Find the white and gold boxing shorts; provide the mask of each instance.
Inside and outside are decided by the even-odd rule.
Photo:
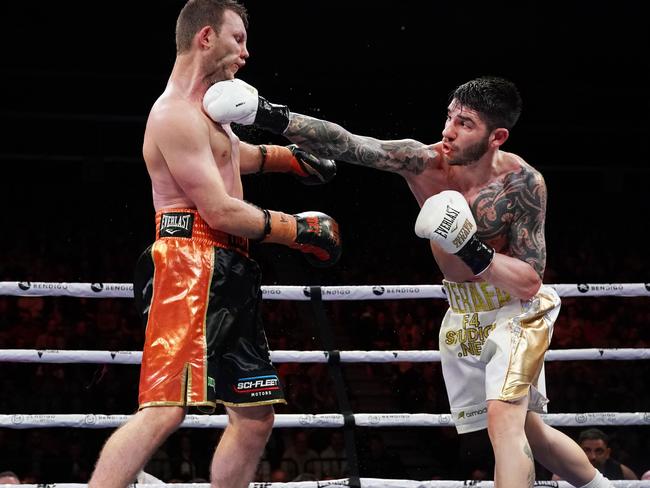
[[[544,355],[550,344],[554,323],[559,313],[561,301],[554,289],[543,285],[533,298],[525,301],[512,297],[505,291],[484,282],[457,283],[442,281],[449,304],[449,308],[443,320],[439,337],[442,369],[452,414],[458,433],[473,432],[487,427],[487,400],[515,401],[528,395],[528,409],[542,413],[546,411],[548,400],[545,395],[544,366]]]

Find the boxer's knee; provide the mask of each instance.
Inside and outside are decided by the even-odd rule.
[[[246,407],[228,408],[229,425],[241,433],[252,442],[266,443],[271,433],[273,427],[275,414],[272,406],[259,406],[257,407]]]
[[[525,398],[515,402],[510,402],[498,400],[488,400],[488,408],[487,415],[488,423],[488,433],[493,444],[501,442],[505,439],[510,439],[525,435],[524,428],[527,409],[527,402]]]
[[[183,421],[187,413],[187,409],[183,407],[173,406],[162,406],[158,407],[150,407],[144,408],[137,413],[141,415],[148,424],[156,427],[162,433],[169,434],[177,429]]]

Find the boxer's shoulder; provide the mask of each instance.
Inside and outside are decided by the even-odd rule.
[[[503,152],[501,158],[498,174],[496,180],[501,180],[504,190],[515,191],[525,189],[529,191],[545,186],[545,182],[542,173],[522,158],[516,154]]]
[[[508,175],[531,176],[529,175],[541,176],[541,172],[522,157],[517,154],[508,152],[501,151],[499,167],[499,172]]]
[[[521,169],[518,173],[513,174],[509,182],[509,187],[519,188],[527,193],[538,193],[541,191],[546,191],[546,186],[545,181],[541,173],[531,166],[527,165]]]
[[[165,141],[177,141],[181,142],[188,138],[192,139],[203,134],[207,136],[211,131],[213,125],[209,119],[202,111],[201,106],[181,97],[161,96],[154,104],[151,109],[146,124],[146,137],[151,137],[160,142]]]
[[[188,99],[176,96],[163,94],[155,101],[150,111],[148,121],[155,123],[167,123],[183,119],[193,118],[196,119],[205,117],[201,110],[200,105],[193,103]]]

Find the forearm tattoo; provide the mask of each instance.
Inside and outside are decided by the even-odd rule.
[[[290,123],[283,135],[296,144],[320,157],[329,158],[387,171],[400,172],[410,172],[414,174],[420,174],[425,168],[438,155],[430,147],[417,141],[409,139],[389,141],[383,141],[368,137],[353,134],[337,124],[299,114],[292,113]]]
[[[494,246],[497,251],[522,260],[530,264],[542,278],[546,262],[546,249],[544,229],[547,197],[546,186],[542,175],[527,164],[518,172],[509,174],[503,181],[495,182],[481,190],[472,203],[472,210],[477,222],[479,236]]]

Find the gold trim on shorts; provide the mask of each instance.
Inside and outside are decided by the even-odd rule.
[[[217,402],[225,406],[232,407],[248,407],[268,405],[279,403],[287,404],[286,400],[282,399],[275,399],[269,400],[256,402],[242,403],[238,403],[228,402],[220,400],[217,400]]]
[[[545,353],[549,346],[550,338],[550,328],[552,324],[548,325],[547,313],[557,307],[557,302],[545,293],[541,292],[532,299],[530,308],[522,314],[510,320],[512,339],[513,343],[510,355],[510,360],[499,400],[514,401],[526,396],[531,385],[536,385],[544,362]]]

